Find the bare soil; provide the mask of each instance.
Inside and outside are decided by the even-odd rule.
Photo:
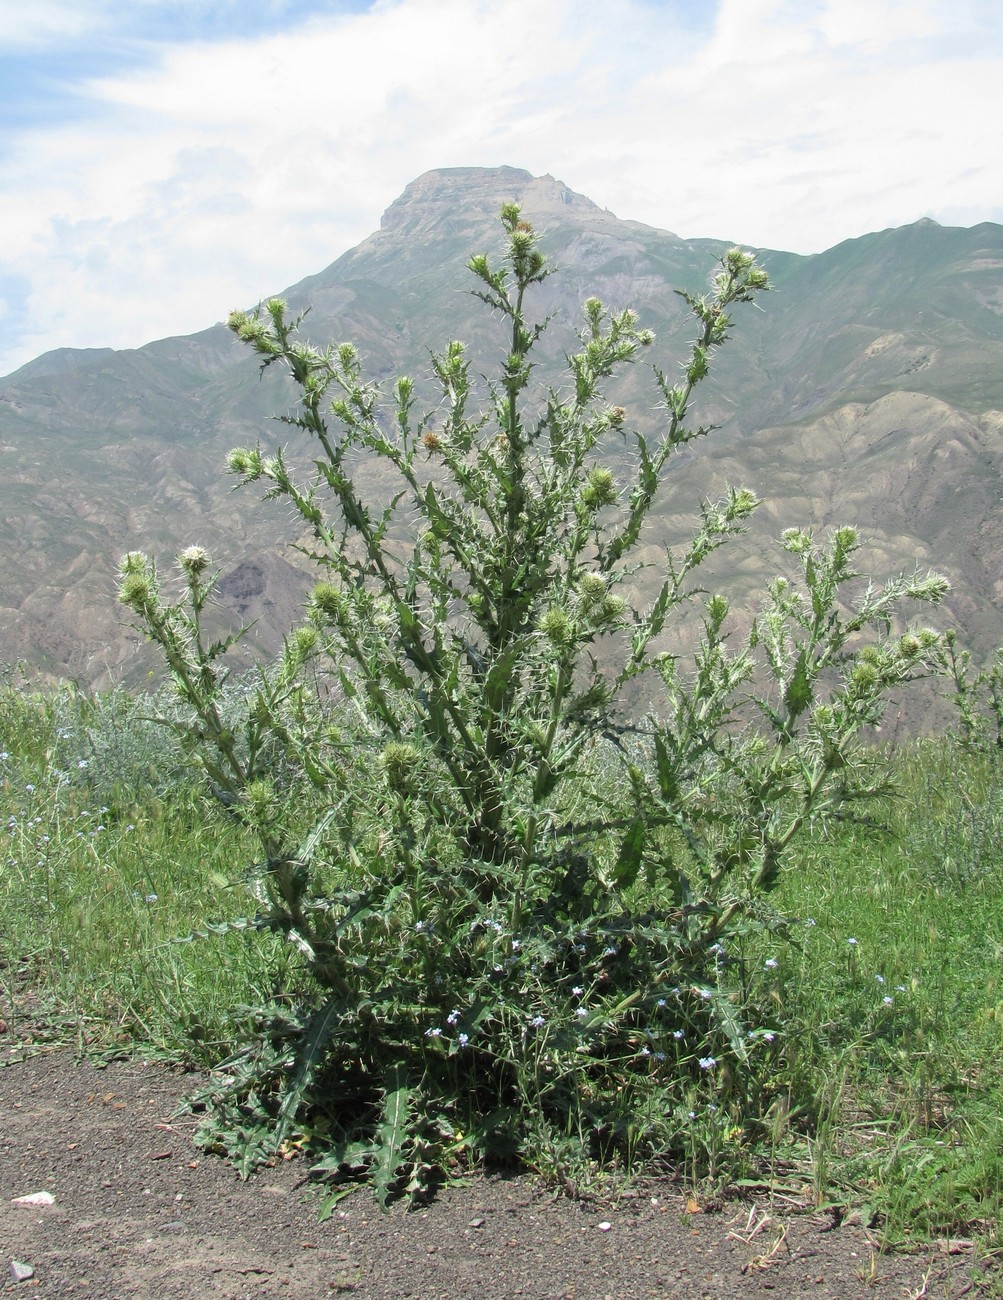
[[[284,1161],[243,1183],[227,1163],[192,1145],[193,1117],[176,1117],[178,1105],[197,1080],[157,1062],[77,1060],[69,1049],[33,1049],[0,1035],[0,1295],[47,1300],[89,1296],[91,1300],[295,1297],[449,1297],[626,1300],[645,1298],[821,1297],[950,1298],[1003,1294],[997,1261],[981,1257],[972,1243],[936,1243],[906,1254],[880,1254],[862,1224],[834,1222],[791,1199],[768,1202],[738,1199],[702,1208],[673,1180],[650,1181],[614,1203],[577,1202],[552,1196],[530,1177],[473,1177],[467,1186],[448,1186],[428,1207],[409,1213],[401,1206],[382,1214],[366,1190],[347,1198],[325,1223],[317,1223],[317,1194],[302,1160]],[[52,1205],[18,1206],[15,1199],[40,1192],[52,1194]]]

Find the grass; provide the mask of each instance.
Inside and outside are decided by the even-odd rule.
[[[819,1201],[863,1207],[889,1243],[914,1235],[994,1233],[1003,1198],[1003,1091],[997,1067],[1003,1048],[1003,777],[997,760],[962,753],[948,742],[928,742],[892,755],[901,796],[884,808],[886,828],[809,834],[779,891],[778,904],[790,915],[802,918],[794,943],[765,959],[771,995],[787,1014],[787,1036],[777,1075],[788,1085],[775,1104],[779,1115],[786,1099],[803,1099],[801,1115],[785,1114],[783,1143],[772,1133],[771,1155],[809,1167]]]
[[[718,1132],[710,1116],[694,1116],[694,1169],[710,1154],[720,1176],[741,1174],[777,1187],[796,1183],[837,1215],[858,1209],[886,1245],[941,1234],[978,1237],[992,1247],[1003,1202],[1003,1088],[997,1064],[1003,1055],[1003,770],[997,760],[941,742],[921,743],[890,756],[901,793],[879,810],[880,827],[815,827],[803,836],[775,898],[781,911],[796,919],[789,939],[758,939],[745,955],[751,992],[774,1008],[777,1031],[758,1124],[745,1134]],[[248,911],[241,873],[253,849],[244,829],[201,789],[161,733],[144,729],[138,705],[120,697],[97,703],[66,692],[40,696],[9,684],[0,690],[0,930],[0,995],[36,1020],[36,1035],[72,1040],[92,1050],[154,1053],[205,1066],[225,1055],[243,1038],[252,1007],[263,1004],[275,982],[297,978],[273,937],[252,931],[177,942],[208,923]]]
[[[236,911],[241,871],[251,852],[247,834],[180,769],[159,787],[135,773],[170,755],[169,737],[131,735],[133,769],[132,802],[123,801],[123,753],[108,748],[96,758],[85,728],[64,726],[68,714],[92,713],[94,704],[68,696],[24,698],[16,708],[8,697],[0,711],[0,923],[7,960],[0,960],[0,991],[13,998],[17,987],[28,989],[42,1021],[72,1024],[77,1039],[101,1050],[121,1046],[209,1065],[223,1055],[239,1033],[241,1008],[259,1002],[285,956],[270,935],[237,934],[178,943],[195,929]],[[112,710],[115,731],[122,733],[117,699]]]

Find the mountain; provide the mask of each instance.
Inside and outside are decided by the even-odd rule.
[[[737,482],[753,488],[765,502],[748,537],[727,556],[721,580],[746,609],[783,558],[771,541],[784,526],[856,523],[869,542],[865,564],[877,578],[920,563],[945,570],[955,587],[941,622],[954,621],[981,655],[1003,639],[1003,227],[945,228],[923,221],[851,240],[814,257],[757,249],[776,289],[758,309],[738,309],[734,334],[697,401],[698,418],[721,428],[676,463],[645,556],[657,567],[664,542],[685,535],[699,500]],[[297,610],[305,580],[288,517],[247,490],[233,495],[221,467],[230,446],[288,440],[289,430],[266,421],[293,401],[287,381],[269,371],[259,378],[253,357],[220,324],[193,336],[165,339],[131,351],[61,349],[33,360],[0,383],[0,663],[23,660],[44,672],[98,685],[143,679],[151,661],[114,600],[115,564],[127,549],[157,554],[165,571],[180,546],[199,541],[224,565],[220,618],[255,619],[248,655],[273,652]],[[500,248],[499,207],[514,199],[540,231],[559,272],[542,285],[533,306],[554,320],[543,341],[543,374],[572,344],[583,298],[594,294],[613,307],[633,306],[658,337],[653,360],[671,373],[691,334],[691,318],[673,288],[701,289],[725,245],[621,220],[555,180],[512,168],[431,171],[415,180],[386,211],[379,230],[322,271],[279,294],[307,315],[303,331],[315,342],[350,339],[359,346],[371,377],[428,373],[428,349],[462,337],[487,374],[505,351],[498,323],[470,294],[469,255]],[[616,396],[641,423],[654,418],[651,376],[639,365],[625,379]],[[658,575],[655,567],[638,576],[639,600]]]

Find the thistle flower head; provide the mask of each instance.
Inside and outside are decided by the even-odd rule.
[[[193,579],[198,578],[211,564],[211,558],[208,552],[202,547],[198,545],[191,545],[180,552],[177,558],[178,565],[187,576]]]
[[[130,574],[151,572],[151,563],[149,558],[144,552],[134,551],[126,554],[122,559],[119,566],[119,572],[124,576]]]
[[[787,551],[794,554],[803,554],[811,547],[811,535],[808,531],[798,528],[787,528],[781,535],[782,544]]]
[[[591,606],[601,601],[607,595],[607,585],[605,580],[599,573],[586,573],[581,578],[578,585],[579,598],[583,606]]]

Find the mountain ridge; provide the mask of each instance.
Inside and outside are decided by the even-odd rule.
[[[947,568],[955,586],[948,612],[980,652],[1003,640],[999,602],[1003,482],[1003,226],[943,227],[924,219],[911,225],[865,235],[811,256],[757,249],[776,287],[760,311],[743,312],[696,407],[698,420],[722,425],[710,441],[676,464],[651,553],[684,530],[700,496],[717,492],[724,481],[747,482],[766,500],[760,519],[731,566],[741,578],[738,604],[749,604],[776,557],[766,538],[782,524],[853,522],[875,538],[875,565],[886,575],[917,560]],[[276,548],[284,519],[246,493],[233,497],[221,468],[228,447],[276,436],[266,417],[289,408],[292,391],[270,372],[258,380],[253,361],[222,325],[128,349],[62,349],[35,359],[0,381],[0,622],[0,662],[23,658],[39,670],[96,684],[141,679],[148,663],[113,602],[114,565],[125,549],[149,549],[166,558],[189,541],[202,541],[231,569],[222,590],[232,614],[257,619],[253,653],[273,652],[294,615],[303,578],[296,554]],[[554,178],[514,168],[450,168],[421,175],[386,209],[379,229],[317,273],[280,293],[295,310],[312,309],[303,326],[313,342],[354,340],[372,377],[428,372],[427,350],[459,336],[487,372],[505,350],[495,321],[469,294],[468,256],[500,247],[497,213],[503,201],[520,202],[559,270],[540,290],[535,309],[555,319],[540,351],[544,369],[556,367],[572,341],[583,298],[595,294],[614,307],[632,306],[657,333],[657,363],[669,370],[683,355],[691,321],[673,288],[701,289],[727,241],[682,239],[666,230],[620,219]],[[618,390],[620,403],[651,421],[651,379],[637,367]]]

